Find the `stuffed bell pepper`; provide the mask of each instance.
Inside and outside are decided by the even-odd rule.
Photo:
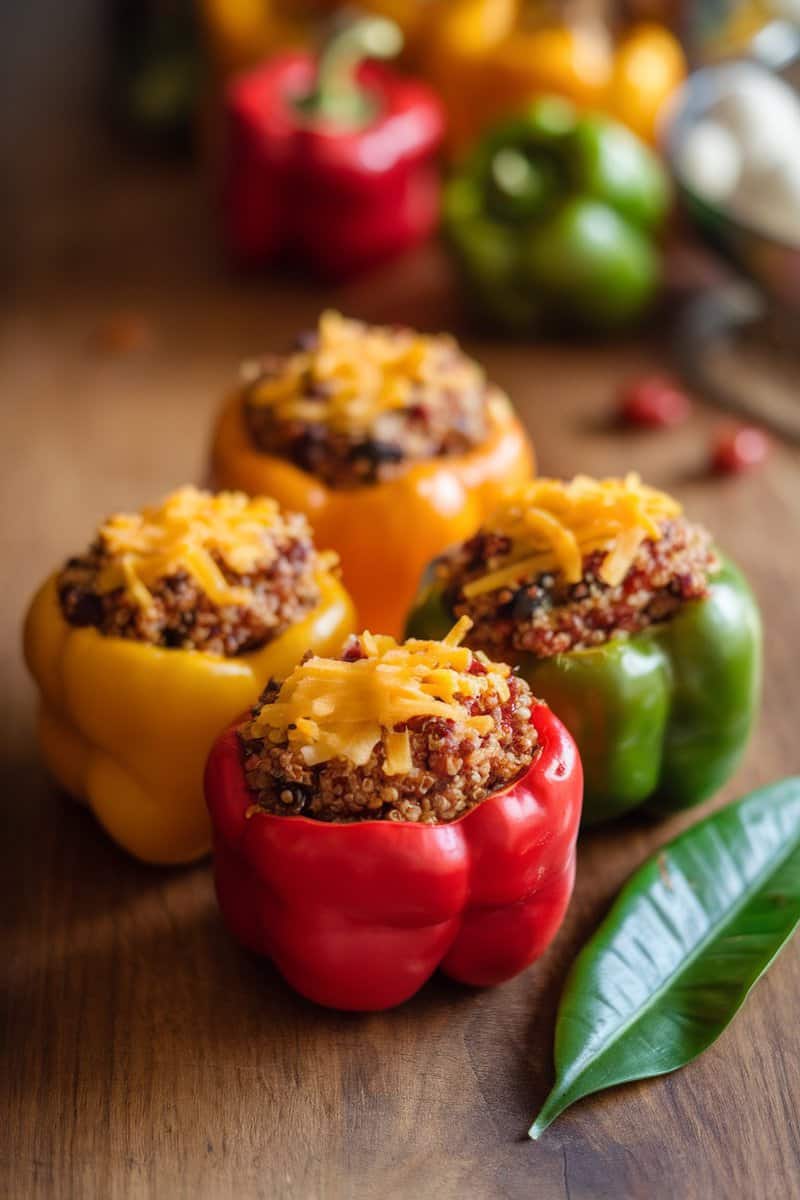
[[[269,356],[244,365],[242,384],[226,404],[217,427],[212,450],[212,474],[216,485],[272,495],[288,508],[307,514],[319,543],[334,548],[341,558],[344,581],[355,601],[362,625],[398,634],[424,565],[438,552],[473,533],[507,487],[526,480],[532,468],[531,448],[506,396],[486,381],[483,370],[447,336],[427,337],[403,327],[371,327],[329,311],[321,316],[318,329],[301,336],[294,354]]]
[[[653,299],[660,281],[661,269],[658,236],[667,212],[670,192],[666,172],[654,153],[624,126],[598,113],[581,114],[562,98],[544,97],[487,133],[447,185],[444,208],[444,228],[457,263],[464,276],[468,299],[493,324],[519,334],[546,328],[617,329],[635,320]]]
[[[270,958],[294,989],[318,1003],[342,1009],[377,1010],[394,1006],[415,993],[437,968],[470,985],[493,985],[517,974],[541,954],[558,930],[572,891],[582,788],[581,766],[572,738],[553,714],[510,669],[458,644],[470,623],[465,617],[440,642],[396,640],[367,633],[351,640],[340,659],[309,656],[288,675],[270,682],[255,708],[217,740],[206,767],[206,792],[214,833],[214,866],[218,901],[231,932],[244,946]]]
[[[473,621],[467,643],[514,665],[573,733],[583,760],[586,786],[584,816],[587,823],[603,821],[643,805],[660,814],[696,804],[714,792],[733,772],[743,752],[756,711],[760,687],[761,631],[757,606],[743,577],[713,544],[707,530],[686,520],[677,501],[631,476],[600,481],[579,475],[569,483],[540,478],[511,495],[474,537],[451,549],[431,566],[407,625],[410,635],[437,637],[459,614]]]
[[[230,493],[215,496],[186,487],[168,496],[162,504],[133,514],[116,514],[102,524],[87,552],[71,558],[40,587],[27,613],[24,635],[25,659],[40,689],[39,736],[45,760],[56,780],[74,797],[88,804],[108,833],[131,854],[151,863],[183,863],[207,853],[211,833],[201,790],[204,763],[213,740],[238,712],[254,701],[270,676],[290,671],[309,648],[322,653],[337,652],[353,629],[353,607],[338,578],[334,554],[316,552],[305,516],[281,511],[273,500]]]

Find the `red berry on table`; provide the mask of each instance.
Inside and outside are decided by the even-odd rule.
[[[728,474],[738,473],[761,464],[768,456],[770,445],[768,437],[761,429],[751,426],[739,426],[726,429],[719,433],[712,447],[711,460],[712,467],[717,473]]]
[[[691,410],[691,402],[687,394],[676,382],[665,376],[653,375],[638,377],[630,381],[622,391],[620,406],[620,417],[627,424],[651,428],[665,428],[679,425],[687,419]]]
[[[735,475],[744,470],[759,466],[769,454],[770,442],[764,431],[753,425],[737,425],[718,434],[715,442],[711,449],[711,466],[720,475]]]

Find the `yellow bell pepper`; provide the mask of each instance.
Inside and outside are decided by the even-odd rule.
[[[93,627],[74,627],[62,616],[53,575],[38,590],[27,613],[24,631],[25,660],[40,690],[38,733],[43,756],[54,778],[75,798],[87,803],[110,836],[130,853],[147,862],[163,864],[187,863],[206,854],[210,847],[210,828],[203,796],[202,778],[206,757],[219,731],[255,701],[269,677],[286,675],[309,648],[322,655],[336,654],[354,627],[354,607],[340,582],[328,573],[319,574],[320,603],[309,615],[257,651],[228,659],[200,651],[166,648],[105,635]]]
[[[665,101],[686,75],[686,65],[679,43],[665,28],[651,23],[634,26],[616,46],[602,23],[526,26],[522,21],[520,0],[454,0],[427,23],[423,70],[440,90],[449,115],[451,147],[458,152],[468,147],[485,128],[544,93],[562,94],[580,107],[609,111],[647,140],[655,141],[657,118]]]
[[[318,543],[333,548],[339,554],[345,583],[356,605],[361,626],[398,637],[425,564],[448,546],[471,535],[507,488],[525,480],[534,468],[533,451],[507,399],[498,397],[490,436],[483,445],[461,456],[444,457],[413,464],[398,479],[353,489],[334,490],[291,462],[256,450],[245,427],[242,393],[235,393],[224,406],[213,438],[211,471],[215,487],[240,489],[252,495],[269,494],[285,508],[306,513]]]
[[[603,107],[628,126],[643,139],[652,143],[657,140],[659,122],[666,102],[686,76],[686,62],[681,46],[667,29],[656,24],[645,23],[632,28],[618,43],[613,61],[612,75],[606,91]]]

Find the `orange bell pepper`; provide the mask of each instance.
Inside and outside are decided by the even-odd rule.
[[[686,76],[686,61],[679,43],[667,29],[654,23],[643,23],[632,28],[619,42],[614,56],[612,74],[607,86],[604,102],[605,109],[628,126],[644,140],[654,143],[657,139],[660,119],[666,102]]]
[[[354,600],[362,627],[399,637],[406,613],[426,563],[449,545],[473,533],[507,487],[527,479],[534,466],[533,454],[527,437],[507,400],[499,397],[488,442],[465,455],[439,458],[411,465],[398,479],[354,489],[334,490],[291,462],[259,451],[251,441],[243,418],[241,394],[236,393],[228,400],[220,416],[213,441],[211,470],[215,486],[271,496],[286,508],[306,513],[318,542],[337,551],[341,562],[344,582]]]

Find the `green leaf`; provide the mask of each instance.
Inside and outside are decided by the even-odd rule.
[[[624,887],[608,915],[574,963],[560,1003],[555,1040],[556,1082],[528,1134],[536,1139],[563,1110],[581,1097],[617,1084],[670,1072],[686,1064],[714,1042],[741,1006],[749,992],[794,932],[800,919],[800,776],[758,790],[686,831],[637,871]]]

